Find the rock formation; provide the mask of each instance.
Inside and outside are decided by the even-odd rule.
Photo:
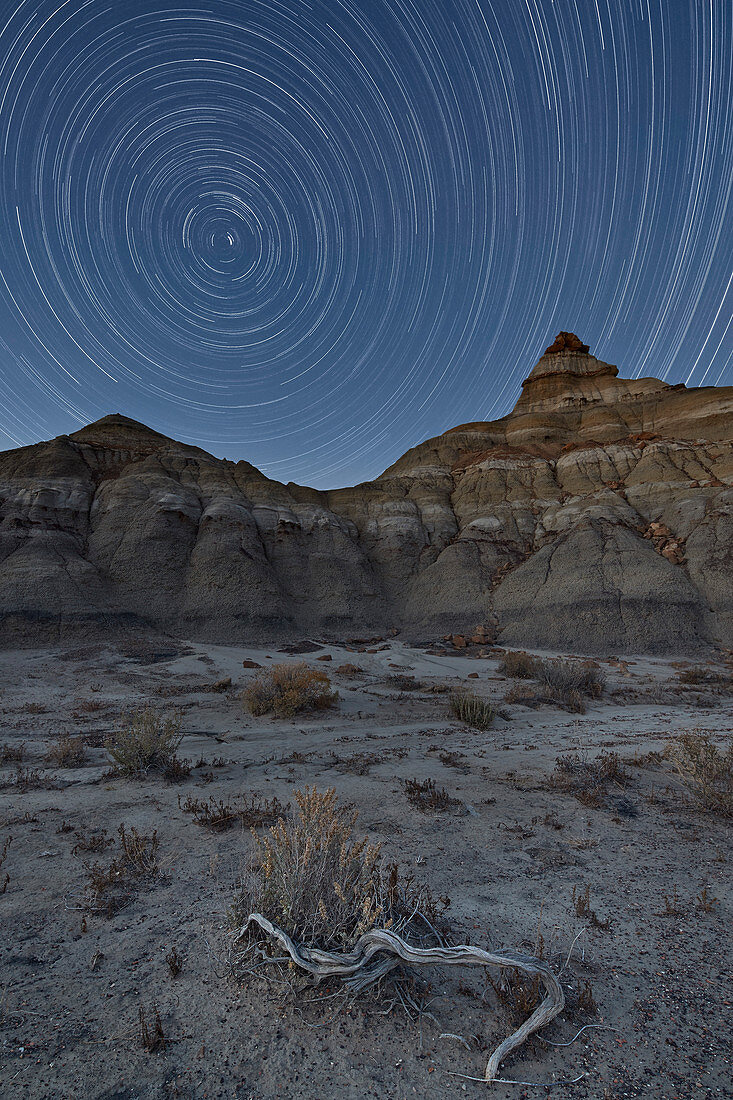
[[[4,644],[54,641],[80,635],[151,629],[217,641],[263,641],[297,632],[333,636],[397,627],[408,637],[429,637],[455,630],[473,633],[477,623],[496,628],[501,643],[586,652],[691,652],[712,644],[733,647],[733,387],[689,389],[652,379],[619,379],[617,368],[596,359],[574,334],[561,332],[530,373],[514,411],[498,421],[461,425],[412,449],[373,482],[327,492],[272,481],[247,462],[222,461],[119,415],[110,415],[68,436],[0,454],[0,637]]]

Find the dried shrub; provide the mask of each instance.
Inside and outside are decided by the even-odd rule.
[[[574,795],[582,804],[592,807],[599,807],[605,805],[610,784],[623,788],[628,781],[629,777],[617,753],[603,750],[594,757],[589,757],[587,753],[568,753],[557,757],[555,771],[550,780],[550,786]]]
[[[64,768],[73,768],[82,766],[87,758],[86,748],[84,738],[80,737],[74,737],[64,734],[59,737],[46,754],[46,760],[57,767]]]
[[[181,973],[183,966],[183,959],[174,946],[165,956],[165,960],[172,978],[176,978]]]
[[[600,919],[590,905],[590,887],[587,883],[583,891],[579,892],[575,886],[573,887],[572,900],[576,914],[580,918],[588,920],[591,925],[598,930],[603,931],[607,931],[610,926],[610,919],[604,921]]]
[[[243,794],[226,800],[210,797],[208,801],[197,799],[189,796],[182,802],[179,796],[178,803],[183,812],[191,814],[196,824],[216,830],[224,830],[236,824],[252,827],[273,824],[285,813],[285,809],[277,799],[265,800],[254,794],[248,795]]]
[[[7,858],[9,847],[12,842],[13,837],[8,837],[5,841],[3,846],[0,850],[0,869],[1,869]],[[10,877],[6,870],[3,877],[0,881],[0,895],[4,894],[10,881]]]
[[[338,805],[335,789],[322,792],[308,787],[293,794],[298,808],[290,824],[281,819],[264,837],[254,836],[256,846],[251,877],[243,883],[229,914],[233,927],[242,926],[250,912],[258,912],[276,924],[301,945],[331,949],[348,948],[363,933],[375,927],[387,927],[404,931],[413,921],[420,922],[422,913],[435,924],[439,910],[427,891],[418,887],[410,876],[401,879],[396,865],[382,867],[380,846],[370,844],[368,838],[354,839],[354,829],[359,813]],[[440,899],[443,909],[450,903],[449,899]]]
[[[279,664],[257,673],[243,693],[244,702],[251,714],[259,716],[272,712],[276,717],[291,717],[302,712],[324,709],[334,705],[339,695],[331,690],[330,680],[326,672],[309,668],[304,662],[293,664]]]
[[[518,654],[519,657],[526,657],[527,661],[520,662],[519,666],[523,671],[509,674],[536,681],[536,686],[517,685],[509,691],[505,697],[506,701],[534,707],[546,704],[555,704],[573,713],[585,713],[587,698],[600,698],[605,686],[605,675],[596,666],[587,662],[574,662],[560,658],[545,660],[530,657],[526,654]]]
[[[667,753],[674,769],[698,809],[728,817],[733,817],[733,735],[729,737],[723,749],[717,747],[708,736],[696,730],[679,736],[670,744]]]
[[[479,730],[486,730],[492,725],[496,716],[496,710],[491,704],[472,693],[452,693],[450,700],[451,712],[460,720],[472,727]]]
[[[486,976],[488,981],[512,1025],[519,1026],[535,1011],[542,999],[542,988],[539,976],[532,977],[515,968],[501,968],[496,980],[487,969]]]
[[[126,776],[142,777],[152,771],[164,772],[174,770],[177,762],[177,752],[182,740],[181,726],[182,722],[180,712],[164,717],[151,708],[147,707],[124,715],[122,727],[105,742],[106,749],[117,768]]]
[[[532,679],[535,674],[536,659],[529,654],[523,651],[506,651],[503,656],[498,666],[498,670],[505,675],[510,677],[524,679]]]
[[[370,845],[367,839],[353,840],[353,829],[359,814],[338,804],[335,789],[319,792],[315,787],[294,793],[297,811],[290,825],[282,819],[263,837],[255,836],[257,862],[253,895],[234,904],[241,922],[251,910],[261,912],[300,942],[330,948],[354,942],[361,934],[374,926],[380,914],[380,845]]]
[[[105,850],[114,843],[114,839],[108,836],[105,828],[99,832],[86,834],[80,833],[76,843],[72,849],[72,854],[77,855],[80,851],[89,852],[100,852]]]
[[[156,878],[159,874],[157,829],[151,835],[141,834],[132,825],[128,832],[123,823],[118,828],[118,851],[108,866],[83,863],[88,879],[84,899],[84,909],[111,917],[130,903],[136,895],[141,885]]]
[[[561,699],[566,699],[574,694],[598,699],[602,694],[605,686],[605,674],[594,665],[586,662],[579,663],[557,658],[544,661],[537,662],[535,677],[541,683],[546,685]]]
[[[16,763],[22,763],[25,757],[25,742],[13,745],[7,744],[0,746],[0,766]]]
[[[442,812],[447,810],[456,803],[444,788],[438,788],[432,777],[422,781],[415,779],[405,779],[403,783],[406,795],[411,804],[423,811],[435,811]]]
[[[33,789],[58,789],[58,784],[44,772],[33,768],[22,768],[18,767],[12,780],[12,784],[18,791],[25,791]]]
[[[165,1037],[161,1019],[156,1003],[152,1003],[149,1022],[142,1005],[139,1010],[139,1038],[141,1047],[150,1053],[165,1049]]]

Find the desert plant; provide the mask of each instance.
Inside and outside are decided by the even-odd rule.
[[[235,903],[235,923],[240,923],[252,909],[277,922],[286,933],[297,937],[300,942],[326,947],[351,943],[376,923],[381,914],[380,846],[370,844],[367,839],[354,840],[352,833],[359,814],[337,804],[336,790],[321,791],[307,787],[294,793],[297,811],[290,825],[282,817],[263,838],[255,835],[257,867],[252,892]]]
[[[422,781],[415,779],[405,779],[403,784],[407,798],[414,806],[424,811],[444,811],[450,808],[455,802],[444,788],[438,788],[432,777]]]
[[[172,978],[176,978],[181,973],[183,965],[183,959],[174,946],[165,956],[165,960]]]
[[[87,757],[85,742],[82,737],[72,737],[67,734],[61,734],[46,754],[46,760],[57,767],[66,768],[74,768],[83,765]]]
[[[115,765],[124,775],[140,777],[151,771],[165,772],[171,769],[175,770],[178,761],[177,752],[182,740],[180,713],[176,712],[166,717],[162,716],[152,708],[146,707],[123,715],[121,728],[105,742],[105,747]]]
[[[285,809],[277,799],[265,800],[253,794],[248,796],[243,794],[226,800],[211,796],[208,801],[188,796],[182,803],[179,796],[178,803],[183,812],[192,814],[195,822],[200,825],[217,830],[227,829],[236,823],[250,827],[273,824],[285,814]]]
[[[140,1044],[147,1052],[152,1053],[160,1049],[165,1049],[165,1037],[161,1019],[156,1003],[154,1001],[150,1011],[150,1022],[142,1006],[139,1009],[139,1038]]]
[[[12,763],[22,763],[25,757],[25,743],[21,742],[13,745],[7,744],[0,746],[0,766]]]
[[[291,979],[296,968],[312,977],[343,983],[350,994],[370,987],[378,991],[388,984],[405,981],[404,965],[466,965],[515,967],[541,979],[547,994],[527,1022],[499,1045],[487,1062],[485,1081],[494,1080],[501,1060],[536,1029],[555,1017],[564,1005],[564,993],[549,966],[539,959],[513,953],[492,953],[467,945],[448,947],[430,919],[421,912],[425,892],[416,890],[412,880],[401,883],[395,866],[384,872],[379,863],[379,847],[352,838],[357,815],[337,806],[335,792],[307,789],[294,793],[298,811],[291,826],[281,820],[263,840],[255,836],[256,852],[251,884],[237,895],[231,911],[233,966],[240,973],[259,972],[263,959]]]
[[[727,744],[721,749],[714,744],[708,735],[697,731],[680,734],[670,745],[667,753],[676,772],[697,807],[701,810],[729,817],[733,817],[733,736],[729,736]]]
[[[58,783],[46,773],[36,768],[24,768],[18,767],[13,778],[12,783],[17,790],[24,791],[35,789],[58,789]]]
[[[3,846],[0,850],[0,869],[7,858],[9,847],[12,842],[12,837],[8,837],[5,841]],[[10,881],[10,876],[6,871],[0,883],[0,895],[4,894]]]
[[[140,834],[133,825],[127,830],[123,823],[117,829],[119,839],[118,851],[108,866],[83,863],[88,879],[83,904],[86,909],[110,917],[128,905],[134,898],[140,885],[157,877],[159,873],[158,854],[159,843],[156,830],[150,835]]]
[[[592,908],[590,904],[590,887],[587,883],[584,890],[581,893],[574,885],[572,895],[572,901],[577,916],[588,920],[593,927],[601,931],[607,931],[610,926],[610,919],[601,920]]]
[[[536,681],[537,687],[515,685],[505,697],[507,702],[516,702],[533,707],[553,703],[573,713],[585,713],[586,697],[599,698],[606,684],[603,672],[588,662],[578,663],[559,658],[546,660],[531,658],[526,654],[517,654],[528,659],[519,663],[520,672],[514,672],[509,674]]]
[[[472,693],[464,692],[456,692],[451,695],[450,700],[451,711],[457,718],[473,728],[480,730],[486,730],[491,726],[496,716],[496,710],[491,704]]]
[[[704,886],[696,899],[699,909],[704,912],[710,912],[714,911],[719,902],[718,898],[710,894],[706,886]]]
[[[85,852],[101,852],[114,843],[114,839],[108,836],[105,828],[99,832],[86,834],[79,832],[77,841],[72,849],[72,854],[75,855],[82,851]]]
[[[293,664],[279,664],[257,673],[245,690],[243,696],[246,705],[252,715],[259,716],[272,712],[276,717],[292,717],[301,712],[328,708],[336,702],[338,695],[331,690],[330,680],[326,672],[312,669],[304,662]]]
[[[579,663],[557,658],[544,661],[537,662],[535,678],[549,686],[561,698],[565,698],[574,692],[593,698],[600,697],[605,686],[605,677],[602,671],[592,664],[585,662]]]
[[[501,659],[499,663],[498,670],[507,676],[515,678],[526,679],[530,679],[534,677],[535,673],[536,659],[529,654],[523,651],[506,651]]]
[[[574,795],[584,805],[598,807],[605,804],[609,786],[625,787],[629,777],[617,753],[603,750],[593,758],[584,753],[567,753],[557,757],[555,771],[550,780],[550,786]]]

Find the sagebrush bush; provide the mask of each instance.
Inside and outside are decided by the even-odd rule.
[[[423,936],[439,919],[439,912],[451,902],[443,898],[437,906],[426,888],[418,886],[410,875],[401,878],[396,865],[383,866],[380,845],[370,844],[368,838],[354,839],[354,828],[359,814],[338,804],[334,789],[323,792],[307,787],[294,793],[297,809],[291,822],[282,819],[262,838],[253,833],[256,847],[252,870],[235,899],[229,917],[234,928],[240,927],[251,912],[258,912],[277,925],[301,945],[336,950],[352,946],[361,934],[375,927],[392,928],[404,935]]]
[[[605,686],[605,677],[602,671],[590,663],[579,663],[558,658],[536,662],[535,678],[548,686],[561,697],[565,698],[574,693],[593,698],[600,697]]]
[[[149,706],[123,716],[121,728],[104,743],[113,762],[122,773],[128,776],[145,776],[149,771],[169,772],[173,775],[180,771],[181,763],[176,756],[182,740],[181,726],[182,720],[179,711],[164,717]]]
[[[693,731],[679,736],[669,746],[667,754],[678,776],[699,809],[733,818],[733,736],[729,736],[726,745],[721,750],[712,742],[709,736],[698,731]]]
[[[236,919],[241,922],[250,911],[258,911],[300,942],[329,948],[349,944],[375,925],[380,915],[380,845],[370,845],[367,839],[353,840],[353,829],[359,814],[338,804],[335,789],[319,792],[315,787],[294,793],[297,810],[291,823],[281,818],[263,838],[253,833],[256,846],[256,867],[251,891],[235,903]]]
[[[523,651],[507,651],[503,656],[498,667],[499,671],[510,677],[525,679],[529,679],[534,678],[536,659],[529,654]]]
[[[251,714],[257,717],[271,712],[277,717],[291,717],[304,711],[324,709],[334,705],[338,697],[337,692],[332,691],[329,677],[325,671],[312,669],[304,661],[294,664],[279,664],[257,673],[243,693],[244,702]]]
[[[543,660],[531,657],[527,654],[506,655],[528,659],[519,662],[518,668],[524,670],[507,673],[520,678],[531,678],[537,686],[515,685],[505,697],[507,702],[515,702],[534,707],[544,704],[556,704],[573,713],[585,713],[587,697],[596,698],[601,696],[605,686],[605,677],[602,671],[589,662],[575,662],[559,658]]]
[[[451,694],[450,703],[451,711],[459,719],[477,730],[486,730],[492,725],[496,715],[496,710],[491,704],[472,693],[456,693]]]

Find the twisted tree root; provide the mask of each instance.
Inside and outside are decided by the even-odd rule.
[[[528,1036],[546,1024],[563,1010],[565,999],[559,981],[548,965],[536,957],[512,952],[490,952],[468,945],[422,949],[411,946],[395,933],[386,929],[375,929],[362,935],[351,952],[339,954],[313,947],[299,946],[281,929],[258,913],[252,912],[234,938],[243,939],[252,923],[256,925],[283,948],[297,965],[318,978],[341,977],[353,988],[362,988],[376,980],[399,964],[399,960],[412,965],[485,965],[516,968],[540,979],[547,994],[532,1015],[512,1034],[499,1045],[488,1060],[484,1078],[487,1083],[494,1080],[503,1059],[526,1040]],[[370,961],[378,952],[387,956],[371,966]]]

